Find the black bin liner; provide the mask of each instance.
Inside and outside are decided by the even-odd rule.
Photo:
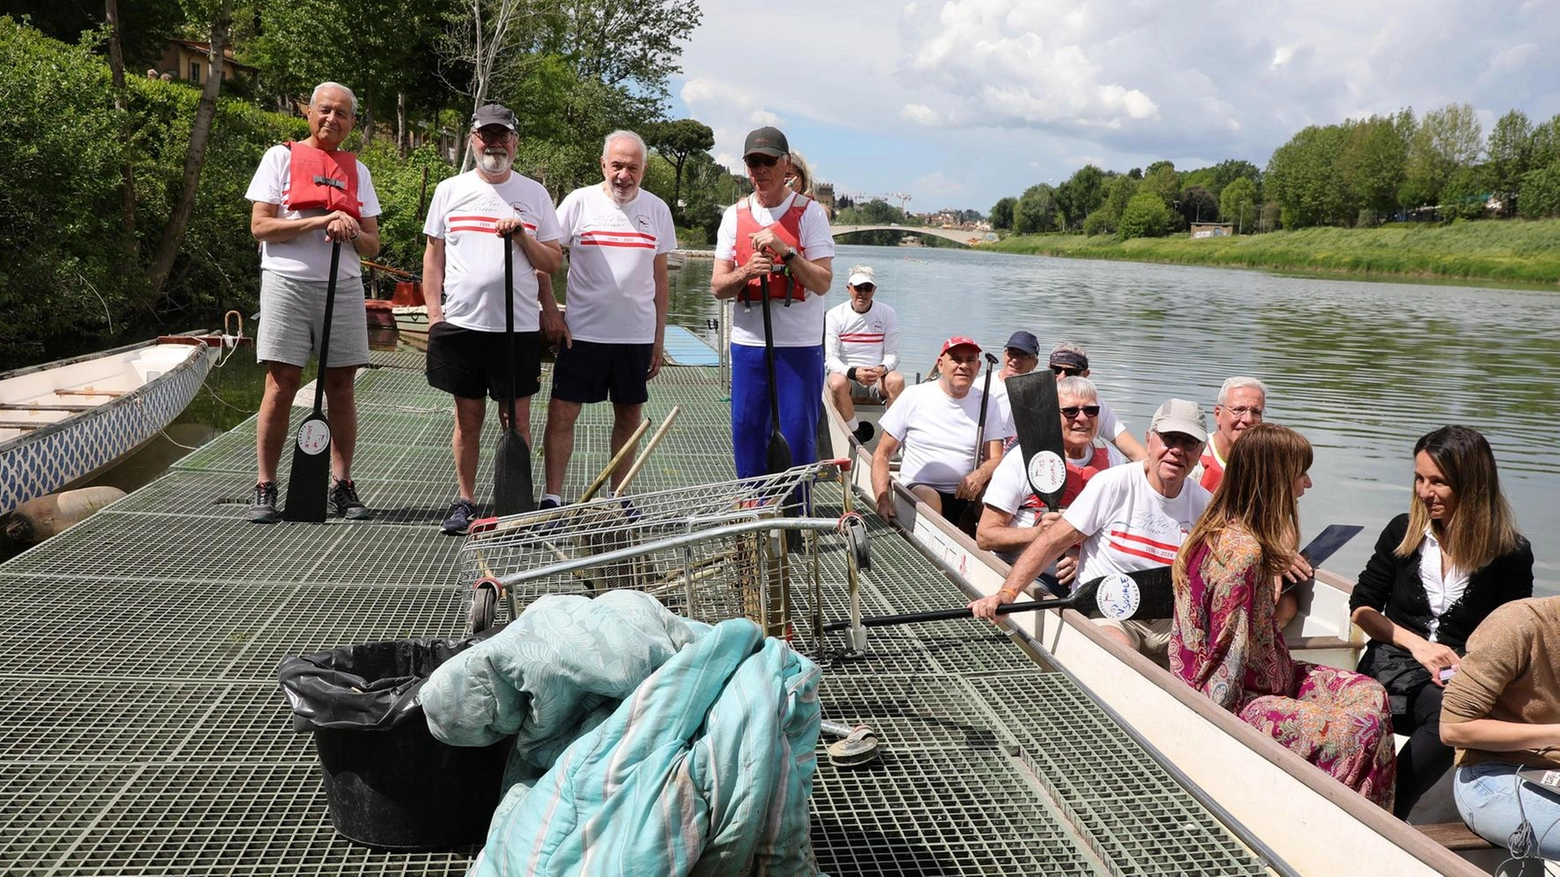
[[[504,768],[513,737],[486,747],[453,747],[431,736],[418,694],[435,667],[487,636],[462,640],[444,639],[401,640],[346,646],[283,661],[279,668],[280,683],[293,709],[293,730],[314,733],[333,825],[347,840],[376,849],[409,851],[465,849],[482,844],[499,799]]]

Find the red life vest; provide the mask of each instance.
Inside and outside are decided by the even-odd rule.
[[[1199,483],[1211,493],[1217,489],[1222,480],[1224,473],[1224,467],[1219,461],[1212,448],[1212,440],[1210,439],[1208,448],[1200,458],[1200,462],[1203,467],[1203,472]]]
[[[754,256],[750,235],[768,227],[791,248],[800,251],[799,238],[801,220],[811,199],[797,194],[790,207],[779,217],[778,221],[768,226],[763,226],[758,223],[751,212],[749,199],[744,198],[736,206],[737,225],[735,247],[735,264],[740,267]],[[775,274],[769,278],[769,298],[774,299],[785,298],[791,282],[790,278]],[[738,296],[739,301],[757,301],[762,295],[762,279],[756,277],[750,279]],[[792,286],[793,294],[806,295],[806,291],[798,286]]]
[[[341,151],[326,151],[301,143],[289,142],[290,164],[288,192],[284,200],[286,209],[298,212],[316,209],[346,212],[355,219],[361,219],[361,206],[357,196],[358,178],[355,154]]]
[[[1094,447],[1089,459],[1081,467],[1068,460],[1065,465],[1067,474],[1060,503],[1062,508],[1069,507],[1084,487],[1093,476],[1109,467],[1109,451],[1104,447]],[[1030,493],[1020,507],[1038,511],[1046,509],[1045,503],[1034,493]]]

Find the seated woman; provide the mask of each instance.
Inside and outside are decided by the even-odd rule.
[[[1298,533],[1297,500],[1310,485],[1311,447],[1304,437],[1284,427],[1264,423],[1250,428],[1232,449],[1222,485],[1180,548],[1172,572],[1176,604],[1169,651],[1171,671],[1225,708],[1383,808],[1391,807],[1394,771],[1393,740],[1386,693],[1378,683],[1362,674],[1292,660],[1275,617],[1274,580],[1290,568]]]
[[[1560,772],[1560,617],[1560,596],[1510,602],[1493,611],[1469,638],[1465,657],[1444,691],[1440,730],[1443,743],[1458,747],[1454,795],[1460,815],[1471,830],[1495,844],[1509,847],[1513,855],[1560,859],[1560,790],[1525,779],[1517,774],[1528,767]],[[1530,827],[1525,834],[1516,834],[1525,822]]]
[[[1420,438],[1414,448],[1414,496],[1409,513],[1397,516],[1386,526],[1350,598],[1351,619],[1372,639],[1357,668],[1381,682],[1389,693],[1395,731],[1410,737],[1399,753],[1395,814],[1406,819],[1417,801],[1451,767],[1453,751],[1440,740],[1443,672],[1457,668],[1469,634],[1499,605],[1533,595],[1533,555],[1527,542],[1516,530],[1513,514],[1501,490],[1495,459],[1487,441],[1477,431],[1459,426],[1444,426]]]

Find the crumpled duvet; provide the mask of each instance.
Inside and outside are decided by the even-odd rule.
[[[711,627],[681,619],[638,591],[613,591],[596,598],[544,596],[501,633],[440,666],[423,689],[423,705],[435,737],[456,745],[480,745],[518,733],[505,782],[508,790],[490,826],[487,844],[469,875],[638,875],[813,874],[807,812],[820,719],[817,666],[778,640],[765,638],[754,623],[737,618]]]

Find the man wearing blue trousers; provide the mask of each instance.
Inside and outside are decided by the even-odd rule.
[[[731,335],[733,443],[737,476],[743,478],[766,474],[766,447],[771,428],[761,295],[770,295],[781,433],[789,444],[794,464],[810,463],[817,459],[816,438],[824,377],[823,332],[827,307],[823,298],[831,286],[834,246],[827,215],[816,201],[791,191],[784,182],[791,165],[786,137],[773,127],[762,127],[747,134],[743,158],[755,193],[726,209],[718,234],[711,287],[717,299],[737,299]]]

